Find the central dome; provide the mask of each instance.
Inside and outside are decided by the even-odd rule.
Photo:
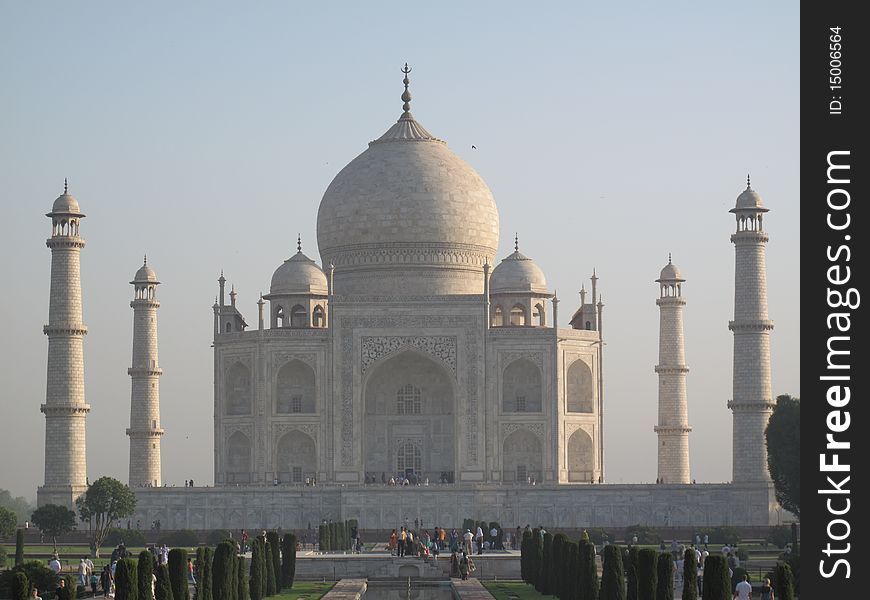
[[[406,101],[406,110],[392,127],[338,173],[325,192],[319,208],[317,223],[318,244],[324,268],[335,264],[334,284],[337,295],[423,295],[483,293],[483,264],[497,252],[499,223],[497,208],[490,189],[475,170],[417,122],[408,110]]]

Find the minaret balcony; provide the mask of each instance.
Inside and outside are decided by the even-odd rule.
[[[734,233],[730,236],[731,242],[736,244],[763,243],[767,243],[769,240],[769,236],[765,231],[751,230],[747,230]]]
[[[89,413],[91,409],[90,404],[79,404],[62,403],[58,404],[40,404],[40,411],[48,416],[56,416],[60,415],[67,416],[79,414],[83,415]]]
[[[76,236],[55,236],[46,240],[47,247],[51,249],[59,248],[64,249],[81,249],[85,247],[86,243],[83,238]]]
[[[126,428],[126,435],[132,438],[154,438],[158,437],[163,436],[165,431],[161,428],[151,429],[140,429]]]
[[[689,368],[684,365],[656,365],[654,369],[655,373],[662,374],[686,374],[689,372]]]
[[[776,407],[776,403],[769,399],[761,399],[763,400],[740,402],[729,400],[726,407],[734,411],[757,412],[772,410]]]
[[[774,321],[767,319],[762,320],[742,321],[729,321],[728,328],[734,332],[762,332],[774,330]]]
[[[135,376],[159,376],[163,374],[162,368],[158,367],[131,367],[127,369],[128,375]]]
[[[61,323],[59,324],[44,325],[43,329],[44,335],[61,335],[82,336],[87,335],[88,331],[87,327],[83,324],[77,324]]]

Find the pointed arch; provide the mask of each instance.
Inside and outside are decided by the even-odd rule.
[[[526,482],[530,479],[537,481],[542,481],[543,452],[540,438],[528,429],[522,428],[516,430],[505,438],[502,446],[503,468],[502,477],[504,482]]]
[[[520,304],[516,304],[511,308],[510,315],[510,326],[525,326],[527,323],[527,317],[526,308]]]
[[[325,311],[321,305],[317,305],[314,309],[313,314],[313,326],[319,328],[326,327]]]
[[[230,415],[244,415],[251,414],[252,397],[251,373],[249,368],[240,362],[236,362],[227,370],[225,378],[225,414]]]
[[[316,443],[312,437],[301,431],[293,429],[281,436],[276,447],[275,461],[276,469],[276,476],[281,483],[303,483],[306,477],[316,477],[317,465]]]
[[[521,358],[510,362],[503,372],[502,383],[502,411],[508,413],[542,412],[542,377],[540,368],[532,361],[526,358]]]
[[[570,436],[567,447],[567,465],[569,473],[569,481],[578,481],[587,482],[594,479],[594,447],[592,438],[584,429],[579,429]]]
[[[294,305],[290,312],[290,326],[294,328],[301,328],[309,326],[307,309],[301,305]]]
[[[577,359],[570,366],[567,372],[566,380],[567,386],[567,412],[576,413],[590,413],[594,412],[594,394],[593,377],[591,369],[585,361],[581,359]]]
[[[492,322],[492,327],[500,327],[504,325],[504,316],[502,307],[500,305],[496,305],[493,315]]]
[[[250,439],[242,431],[235,431],[228,439],[226,445],[226,465],[227,481],[234,483],[248,482],[251,480],[252,466],[252,445]]]
[[[316,412],[316,377],[314,369],[307,364],[297,359],[293,359],[284,364],[278,372],[275,384],[275,413],[282,414],[311,413]]]

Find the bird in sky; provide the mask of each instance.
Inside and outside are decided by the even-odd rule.
[[[471,148],[473,149],[477,149],[475,145],[472,145]]]

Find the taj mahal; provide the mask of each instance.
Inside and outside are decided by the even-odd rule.
[[[392,529],[409,516],[425,515],[427,524],[453,526],[468,517],[499,521],[505,527],[528,523],[562,527],[622,527],[635,523],[654,525],[766,525],[775,523],[779,509],[768,474],[764,430],[773,408],[766,290],[764,204],[748,182],[731,210],[736,226],[731,238],[736,250],[733,334],[733,475],[730,484],[695,483],[690,470],[688,374],[683,339],[684,276],[670,258],[656,277],[660,320],[658,385],[657,484],[609,484],[605,476],[602,427],[607,401],[604,363],[605,307],[594,269],[577,305],[568,306],[570,328],[558,328],[560,304],[543,271],[514,236],[514,253],[498,258],[500,227],[496,201],[482,177],[412,116],[407,64],[400,118],[337,174],[322,196],[317,217],[318,263],[298,239],[295,253],[276,267],[268,290],[248,312],[236,303],[236,293],[221,272],[213,308],[214,398],[214,487],[165,488],[161,479],[160,364],[158,358],[158,275],[147,259],[132,278],[132,338],[129,485],[137,494],[136,520],[173,529],[252,528],[301,528],[326,519],[358,519],[362,528]],[[66,188],[51,209],[51,278],[46,399],[41,408],[52,445],[37,503],[70,504],[87,488],[83,343],[80,272],[82,208]],[[412,486],[384,485],[395,477],[408,478]],[[183,425],[168,423],[166,436]]]

